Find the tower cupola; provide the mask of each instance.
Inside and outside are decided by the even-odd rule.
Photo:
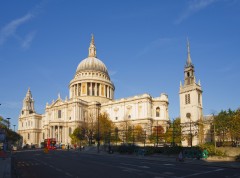
[[[35,113],[34,105],[34,101],[31,93],[30,88],[29,88],[23,101],[22,113],[21,114],[23,115]]]

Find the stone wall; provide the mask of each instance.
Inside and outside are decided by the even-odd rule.
[[[229,156],[235,156],[240,155],[240,147],[218,147],[217,149],[221,151],[226,153],[228,157]]]

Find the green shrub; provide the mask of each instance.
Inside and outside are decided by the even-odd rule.
[[[236,156],[235,159],[236,161],[240,162],[240,154]]]
[[[216,148],[216,154],[215,151],[215,145],[212,143],[204,143],[206,144],[201,144],[197,146],[202,150],[206,149],[208,152],[209,156],[226,156],[226,153],[221,151]]]
[[[118,148],[118,152],[121,153],[126,153],[131,154],[135,152],[138,148],[138,146],[130,144],[122,144],[124,145],[120,145]]]

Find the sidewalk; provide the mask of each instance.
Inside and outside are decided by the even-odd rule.
[[[11,178],[11,157],[8,153],[6,158],[0,157],[0,177],[3,178]]]
[[[177,155],[170,155],[158,154],[143,156],[139,156],[135,154],[121,154],[117,153],[109,154],[108,152],[104,151],[101,150],[100,153],[97,153],[97,150],[93,149],[89,150],[85,150],[81,152],[83,153],[101,155],[118,156],[131,158],[135,158],[151,160],[160,161],[165,161],[179,163],[176,160]],[[193,158],[186,158],[183,160],[185,161],[180,163],[187,164],[196,164],[206,166],[210,166],[228,168],[235,168],[240,169],[240,162],[233,161],[226,158],[215,160],[210,157],[206,159],[200,159],[200,160]]]
[[[210,157],[206,159],[201,159],[199,160],[195,158],[185,158],[183,163],[188,164],[195,164],[207,166],[221,167],[226,168],[240,168],[240,162],[235,162],[237,161],[227,159],[225,158],[217,160],[213,159]],[[176,160],[177,154],[176,156],[172,155],[168,155],[158,154],[156,155],[146,156],[147,160],[149,157],[150,159],[166,161],[176,162]]]

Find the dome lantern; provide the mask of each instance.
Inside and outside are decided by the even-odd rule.
[[[89,57],[96,57],[96,48],[94,42],[94,36],[92,33],[92,37],[89,48]]]

